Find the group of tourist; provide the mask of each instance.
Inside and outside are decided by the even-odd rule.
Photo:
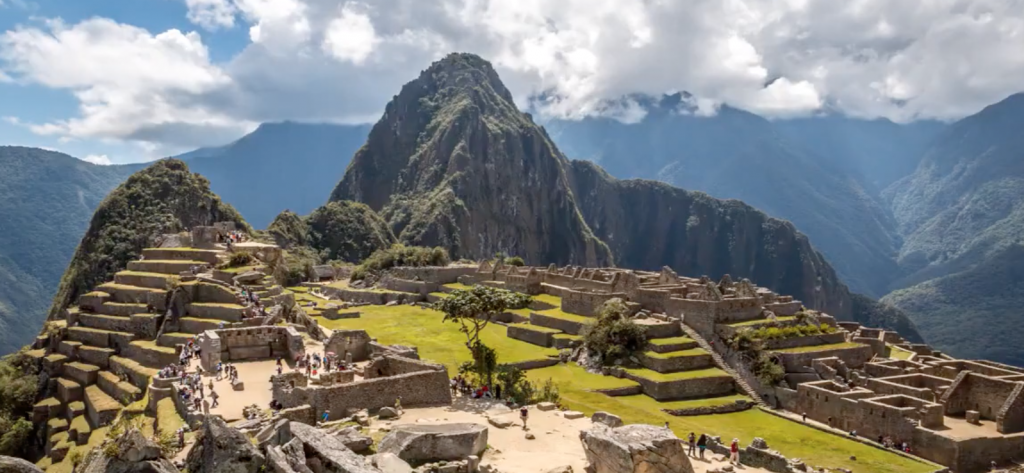
[[[698,438],[694,432],[690,432],[687,439],[688,448],[687,455],[696,458],[704,459],[704,454],[707,447],[707,443],[708,439],[706,434],[701,434]],[[736,449],[735,451],[738,456],[738,440],[734,439],[733,445]],[[668,421],[664,427],[669,428]]]
[[[219,394],[214,391],[213,379],[208,382],[209,392],[209,400],[207,400],[206,389],[201,379],[202,369],[198,366],[194,374],[188,374],[187,371],[182,371],[180,381],[179,379],[180,387],[178,393],[186,407],[191,410],[201,411],[205,414],[209,414],[209,409],[218,407]]]
[[[201,348],[196,344],[194,339],[189,339],[186,344],[185,343],[179,356],[179,362],[182,367],[187,367],[192,358],[199,359],[201,355]]]
[[[215,372],[216,380],[219,381],[223,379],[226,374],[229,382],[234,382],[238,380],[239,375],[236,367],[232,365],[223,363],[224,362],[218,362],[215,368]]]
[[[247,286],[243,286],[240,293],[241,294],[239,303],[247,308],[243,312],[242,317],[243,319],[260,316],[264,317],[268,315],[266,309],[257,293],[251,290],[251,288]]]
[[[473,398],[501,399],[501,384],[495,384],[493,391],[488,385],[476,386],[475,388],[471,382],[461,375],[458,375],[450,380],[450,383],[453,396],[459,394]]]
[[[910,445],[905,441],[895,440],[888,436],[879,435],[877,441],[885,447],[902,451],[906,453],[911,453]],[[855,432],[850,433],[855,435]]]

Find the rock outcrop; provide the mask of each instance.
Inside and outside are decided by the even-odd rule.
[[[484,425],[468,423],[428,425],[417,424],[396,426],[379,444],[377,452],[394,454],[403,460],[413,465],[417,465],[428,462],[461,460],[473,455],[478,456],[487,448],[488,428]]]
[[[101,447],[92,450],[83,462],[76,470],[81,473],[179,473],[176,467],[167,459],[162,457],[160,447],[148,439],[139,430],[130,430],[114,441],[114,448]]]
[[[623,427],[611,428],[601,425],[582,431],[580,435],[588,462],[595,473],[693,473],[693,468],[683,448],[681,440],[668,429],[642,424],[632,424]]]
[[[286,452],[295,450],[301,444],[305,463],[314,473],[377,473],[380,471],[365,463],[364,458],[352,452],[338,437],[327,435],[322,431],[309,425],[296,422],[292,422],[289,427],[293,438],[285,447]],[[291,457],[295,457],[299,454],[290,454]]]
[[[19,458],[4,456],[0,456],[0,473],[44,473],[40,469],[33,464],[25,460]]]
[[[208,416],[196,442],[186,459],[186,463],[189,473],[258,473],[265,463],[265,458],[246,436],[238,430],[229,427],[222,418],[214,416]]]

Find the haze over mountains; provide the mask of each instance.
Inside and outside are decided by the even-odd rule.
[[[254,227],[263,228],[285,208],[304,216],[323,204],[335,185],[334,198],[361,199],[383,215],[401,241],[459,246],[471,257],[506,247],[538,260],[565,254],[566,262],[606,262],[643,267],[667,264],[684,273],[728,268],[735,274],[752,274],[760,284],[786,287],[786,292],[809,294],[822,266],[836,269],[825,285],[849,284],[853,291],[882,297],[907,311],[926,340],[961,357],[983,357],[1008,362],[1024,362],[1016,347],[1024,338],[1020,301],[1024,296],[1024,253],[1020,240],[1024,211],[1024,140],[1018,138],[1024,100],[1017,95],[950,126],[927,122],[904,125],[834,116],[774,121],[724,106],[713,118],[690,114],[681,95],[650,102],[645,120],[631,125],[607,119],[546,122],[547,134],[503,102],[501,88],[493,86],[482,103],[402,114],[428,122],[386,122],[381,132],[366,125],[267,124],[234,143],[182,155],[192,170],[210,178],[211,189],[236,208]],[[27,328],[0,341],[3,353],[23,344],[37,330],[46,308],[30,301],[47,300],[101,197],[142,165],[99,167],[58,154],[28,160],[41,150],[0,147],[0,168],[24,168],[14,179],[0,174],[0,195],[21,215],[0,246],[0,274],[19,285],[0,288],[0,324]],[[737,222],[754,214],[735,206],[652,182],[615,180],[642,177],[720,198],[735,198],[794,224],[824,256],[823,261],[804,261],[808,277],[792,275],[785,267],[765,265],[814,257],[795,240],[762,255],[754,253],[726,262],[737,245],[764,250],[789,233],[772,220]],[[460,207],[461,197],[490,195],[511,185],[514,200],[493,202],[486,212]],[[719,215],[730,226],[699,227],[704,238],[679,236],[706,215]],[[511,157],[524,167],[495,174],[483,162]],[[23,263],[17,255],[42,248],[53,256]],[[561,216],[538,222],[541,206],[566,210]],[[549,241],[527,241],[527,229],[537,225]],[[39,192],[43,179],[62,184],[60,192]],[[565,158],[591,159],[609,173],[583,162],[572,162]],[[844,311],[860,301],[847,294]],[[341,180],[353,154],[355,167]],[[421,138],[438,147],[419,148]],[[578,207],[581,222],[570,216]]]

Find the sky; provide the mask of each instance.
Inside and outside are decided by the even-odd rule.
[[[686,91],[707,115],[722,103],[778,119],[824,113],[907,122],[920,119],[956,120],[1024,89],[1024,0],[300,0],[0,0],[0,144],[44,147],[102,164],[147,161],[201,147],[225,144],[269,121],[372,123],[403,84],[448,52],[473,52],[492,62],[520,105],[545,118],[614,117],[624,121],[639,121],[644,112],[630,97]]]

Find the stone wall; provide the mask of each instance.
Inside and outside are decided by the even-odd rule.
[[[871,347],[864,345],[858,347],[835,349],[809,352],[787,353],[777,353],[787,371],[799,371],[800,368],[811,366],[811,362],[815,359],[819,358],[836,357],[842,360],[851,368],[860,368],[874,356],[873,352]]]
[[[425,297],[429,293],[439,291],[439,286],[437,283],[419,280],[408,279],[404,279],[388,274],[383,277],[378,283],[378,286],[388,290],[401,292],[418,294]]]
[[[562,296],[561,303],[561,310],[568,313],[594,317],[599,315],[600,307],[607,301],[613,298],[619,298],[625,301],[627,297],[625,293],[594,293],[575,291],[565,291]]]
[[[460,276],[472,275],[476,273],[478,267],[472,266],[455,265],[457,266],[437,267],[396,267],[389,270],[389,273],[399,278],[411,280],[419,279],[423,281],[428,281],[437,284],[448,284],[458,282]]]
[[[978,411],[982,419],[996,420],[1003,407],[1012,397],[1020,395],[1019,382],[1011,382],[971,372],[967,371],[960,373],[942,399],[947,415],[962,415],[968,410]],[[997,424],[997,430],[1001,433],[1014,433],[1012,432],[1004,432],[1004,426]]]
[[[300,333],[294,327],[270,326],[209,330],[197,337],[201,350],[201,362],[205,370],[214,369],[219,361],[234,361],[258,359],[266,359],[280,357],[291,360],[304,354],[304,344]]]
[[[845,334],[840,332],[835,333],[816,335],[803,336],[781,339],[769,340],[765,342],[765,349],[771,350],[775,350],[814,345],[822,345],[840,343],[845,342]]]
[[[383,305],[389,302],[407,303],[425,300],[424,295],[401,292],[387,292],[367,290],[346,289],[328,286],[320,286],[324,293],[334,298],[350,302],[365,303],[376,305]]]
[[[365,330],[335,330],[327,341],[324,346],[326,352],[332,352],[341,359],[345,359],[346,353],[350,353],[353,361],[364,361],[370,358],[370,343],[372,340]]]
[[[679,380],[673,381],[654,381],[634,375],[621,370],[621,375],[616,375],[635,381],[641,385],[645,394],[659,401],[665,401],[711,397],[731,394],[735,392],[735,383],[732,377],[727,375],[718,377]]]

